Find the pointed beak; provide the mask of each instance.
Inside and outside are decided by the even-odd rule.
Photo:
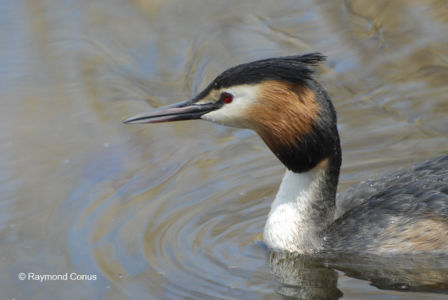
[[[185,120],[200,119],[201,116],[211,111],[218,109],[221,105],[217,103],[213,103],[197,104],[190,100],[182,102],[168,106],[163,107],[143,113],[133,116],[123,121],[123,123],[139,124],[168,122]]]

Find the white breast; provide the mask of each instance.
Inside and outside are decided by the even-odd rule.
[[[281,183],[279,190],[273,203],[264,229],[264,242],[271,248],[278,250],[285,250],[293,252],[307,253],[314,252],[321,247],[321,241],[317,235],[316,229],[316,225],[309,216],[311,215],[313,209],[312,204],[319,187],[322,176],[322,170],[318,167],[305,173],[295,173],[287,170]]]

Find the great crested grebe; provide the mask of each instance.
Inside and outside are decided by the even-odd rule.
[[[419,252],[448,252],[448,155],[431,160],[406,170],[359,185],[357,189],[352,189],[350,196],[335,199],[341,162],[341,150],[335,109],[327,93],[314,78],[311,66],[323,61],[325,57],[317,53],[303,55],[265,59],[235,66],[222,73],[199,94],[190,100],[127,118],[124,123],[156,123],[195,119],[202,119],[233,127],[253,129],[258,134],[287,169],[268,216],[263,235],[265,243],[272,249],[309,254],[326,251],[362,252],[380,254]]]

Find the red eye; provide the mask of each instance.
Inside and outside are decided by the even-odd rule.
[[[228,103],[227,104],[232,102],[233,100],[233,95],[229,93],[225,92],[224,92],[221,94],[221,98],[224,103]]]

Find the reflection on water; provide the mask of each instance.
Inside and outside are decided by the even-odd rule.
[[[228,1],[220,3],[136,0],[90,1],[19,1],[4,1],[0,15],[0,96],[2,100],[0,159],[1,291],[5,298],[58,298],[69,293],[76,298],[228,298],[255,299],[288,296],[325,298],[369,299],[378,298],[419,299],[430,290],[432,299],[446,299],[446,262],[442,259],[405,259],[394,261],[348,257],[301,259],[268,252],[259,240],[266,216],[284,170],[255,134],[249,131],[226,128],[203,122],[196,122],[146,126],[124,126],[120,121],[137,112],[189,98],[223,70],[235,64],[265,57],[319,51],[329,56],[328,64],[320,68],[320,78],[334,100],[338,112],[344,157],[340,191],[375,175],[447,152],[448,72],[448,9],[443,1],[279,1]],[[96,281],[19,281],[16,275],[21,272],[97,274]]]
[[[415,291],[439,293],[448,293],[448,258],[446,255],[433,257],[429,257],[422,255],[408,255],[388,257],[366,256],[353,255],[346,254],[327,258],[327,266],[333,267],[343,271],[349,276],[370,281],[373,286],[383,289],[399,290],[406,291]]]
[[[334,269],[342,271],[350,277],[369,281],[373,286],[383,289],[403,291],[410,291],[440,293],[448,294],[448,256],[429,257],[421,255],[384,257],[373,256],[361,256],[354,254],[328,254],[317,257],[312,257],[272,252],[270,260],[271,272],[276,275],[283,285],[279,292],[283,295],[303,299],[337,299],[342,296],[342,292],[337,288],[338,274]]]
[[[303,256],[292,254],[272,252],[270,259],[270,265],[272,273],[276,275],[283,286],[279,289],[279,294],[300,299],[339,299],[343,294],[337,287],[338,275],[336,271],[325,266],[319,258]]]

